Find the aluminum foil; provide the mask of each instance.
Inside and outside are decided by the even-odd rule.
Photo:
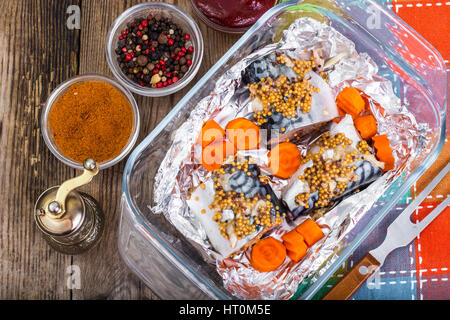
[[[158,171],[155,182],[154,197],[156,205],[151,209],[156,213],[164,213],[166,217],[182,234],[195,243],[201,250],[206,260],[217,265],[217,270],[223,279],[224,285],[234,296],[246,299],[288,299],[296,292],[300,283],[307,278],[324,271],[323,265],[331,264],[344,238],[398,176],[404,171],[408,171],[411,160],[427,146],[427,126],[416,122],[413,115],[407,111],[393,91],[391,83],[378,75],[378,67],[367,54],[356,52],[354,43],[331,27],[310,18],[299,18],[284,32],[281,41],[262,48],[245,57],[228,71],[218,80],[212,93],[200,101],[187,120],[174,134],[172,144]],[[220,124],[225,124],[233,118],[247,115],[251,109],[248,89],[242,85],[241,73],[252,62],[278,50],[293,58],[301,57],[308,50],[319,50],[325,59],[338,56],[343,57],[328,71],[329,83],[335,95],[346,86],[353,86],[361,89],[372,98],[371,104],[372,110],[377,119],[380,134],[386,134],[390,140],[396,162],[396,168],[383,175],[363,191],[348,197],[324,215],[316,220],[326,235],[324,239],[316,243],[302,262],[294,265],[287,259],[282,267],[273,272],[260,273],[251,267],[249,263],[248,250],[240,253],[232,258],[221,257],[209,243],[206,232],[190,213],[186,200],[189,189],[206,181],[211,174],[198,164],[199,148],[194,145],[200,133],[202,123],[212,117]],[[287,230],[291,230],[293,226],[286,221],[272,232],[271,236],[278,238]],[[284,180],[275,179],[270,185],[277,195],[285,184]],[[384,113],[377,107],[375,101],[384,108]],[[299,217],[295,223],[299,223],[307,217]]]

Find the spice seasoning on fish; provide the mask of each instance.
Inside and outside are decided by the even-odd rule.
[[[56,144],[62,153],[69,158],[80,163],[87,158],[93,158],[98,164],[118,156],[128,142],[133,130],[134,115],[131,104],[121,92],[108,83],[97,81],[85,81],[74,84],[68,88],[54,104],[49,112],[49,125]]]
[[[311,110],[312,98],[312,94],[321,90],[315,87],[305,78],[306,74],[315,68],[315,62],[312,56],[309,61],[305,60],[291,59],[285,56],[278,56],[276,59],[277,63],[286,65],[294,70],[297,76],[295,79],[289,79],[282,74],[275,79],[270,78],[262,79],[258,82],[253,83],[249,85],[250,97],[253,100],[259,100],[262,106],[262,110],[256,111],[254,116],[256,123],[260,126],[268,121],[273,112],[281,113],[284,118],[293,118],[298,116],[297,108],[303,113],[307,113]]]
[[[242,239],[256,231],[258,226],[262,226],[268,228],[280,224],[283,220],[285,213],[279,211],[279,207],[272,204],[270,195],[264,196],[258,193],[254,197],[246,198],[245,194],[231,190],[225,191],[224,180],[227,172],[223,166],[217,170],[213,178],[215,193],[213,202],[208,207],[215,212],[213,219],[218,225],[221,233],[224,238],[229,239],[234,235],[238,239]],[[246,175],[253,176],[249,169],[249,159],[240,160],[236,158],[230,165],[229,171],[233,173],[239,170],[243,171]],[[225,211],[229,211],[233,213],[233,219],[224,219]],[[252,178],[260,179],[258,176]]]
[[[338,133],[332,138],[328,132],[321,136],[318,142],[319,150],[317,153],[313,154],[309,152],[304,159],[303,164],[312,161],[313,165],[305,169],[303,174],[299,176],[299,179],[309,184],[310,192],[301,193],[296,196],[296,204],[309,208],[308,199],[313,192],[318,191],[318,200],[313,207],[320,208],[328,206],[333,198],[342,194],[345,190],[348,182],[353,181],[358,178],[354,173],[356,167],[353,163],[357,160],[361,160],[357,150],[348,147],[353,143],[343,133]],[[323,157],[325,150],[333,150],[333,158]]]
[[[356,146],[356,147],[361,154],[363,154],[367,155],[371,154],[371,148],[368,144],[366,140],[361,140]]]

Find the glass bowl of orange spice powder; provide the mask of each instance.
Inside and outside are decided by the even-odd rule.
[[[99,165],[100,170],[120,162],[132,149],[137,139],[140,125],[139,111],[135,99],[129,91],[117,82],[101,75],[89,74],[72,78],[61,84],[51,93],[42,112],[41,123],[41,128],[44,140],[48,147],[55,156],[65,164],[74,168],[82,169],[84,159],[93,158]]]

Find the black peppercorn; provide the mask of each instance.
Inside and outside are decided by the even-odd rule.
[[[150,56],[151,60],[157,60],[159,57],[159,55],[157,51],[153,51]]]
[[[148,61],[148,59],[145,55],[141,55],[137,58],[137,62],[139,66],[143,66],[147,65]]]
[[[158,40],[158,36],[159,36],[157,32],[152,32],[151,35],[151,39],[154,41]]]
[[[163,44],[167,44],[168,40],[167,36],[163,33],[161,33],[158,37],[158,43]]]

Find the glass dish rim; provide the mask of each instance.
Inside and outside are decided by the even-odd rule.
[[[199,71],[203,59],[204,49],[204,44],[202,34],[198,25],[193,19],[193,18],[181,9],[174,5],[162,2],[146,2],[130,7],[119,15],[110,26],[106,39],[105,46],[105,53],[108,66],[115,78],[124,86],[131,91],[140,95],[152,97],[160,97],[172,94],[182,89],[191,82]],[[182,77],[176,84],[173,84],[164,88],[152,88],[142,87],[126,78],[121,71],[116,66],[114,62],[114,50],[115,44],[114,39],[114,35],[121,24],[125,22],[130,16],[141,11],[152,9],[153,8],[158,8],[171,11],[185,20],[192,29],[198,42],[193,63],[186,76]]]
[[[140,127],[140,114],[138,105],[132,94],[123,86],[119,82],[100,74],[88,73],[87,74],[77,75],[66,80],[61,83],[52,91],[43,108],[41,114],[40,124],[43,138],[47,147],[56,157],[59,160],[65,164],[73,168],[83,170],[83,164],[75,161],[67,157],[60,152],[51,138],[47,126],[49,113],[52,106],[60,96],[67,88],[76,83],[86,81],[103,81],[112,85],[122,93],[130,103],[133,111],[134,120],[133,121],[133,130],[128,142],[124,147],[119,155],[107,161],[98,164],[100,170],[108,168],[116,164],[125,158],[133,148],[138,138]]]
[[[233,54],[248,38],[252,36],[253,32],[263,24],[275,13],[287,7],[300,4],[303,1],[295,0],[288,0],[277,5],[270,9],[250,28],[241,37],[199,80],[149,134],[141,142],[133,151],[128,159],[124,169],[122,184],[122,192],[133,214],[133,218],[146,228],[144,229],[161,244],[168,253],[172,254],[171,259],[175,259],[182,264],[183,259],[162,241],[161,237],[153,232],[136,208],[130,195],[128,187],[130,174],[133,166],[137,158],[146,147],[151,143],[174,116],[190,98],[198,88],[206,82],[217,70],[224,62],[230,58]],[[431,165],[436,159],[440,153],[444,144],[446,132],[446,113],[444,112],[441,123],[441,130],[438,141],[427,157],[404,182],[394,195],[390,197],[383,208],[379,210],[373,221],[374,225],[369,224],[365,226],[361,232],[351,243],[348,247],[339,254],[338,259],[329,266],[325,273],[320,276],[298,299],[311,299],[318,290],[323,286],[339,267],[362,242],[387,214],[390,210],[413,184]],[[379,3],[372,0],[363,0],[374,6],[392,20],[401,22],[405,26],[404,31],[417,40],[419,40],[428,51],[436,56],[444,67],[443,58],[437,50],[411,27],[399,17],[386,10],[386,7]],[[208,283],[202,282],[221,299],[226,299],[226,296]],[[198,274],[188,266],[182,265],[194,274],[194,276],[200,278]],[[447,89],[444,95],[447,96]]]

